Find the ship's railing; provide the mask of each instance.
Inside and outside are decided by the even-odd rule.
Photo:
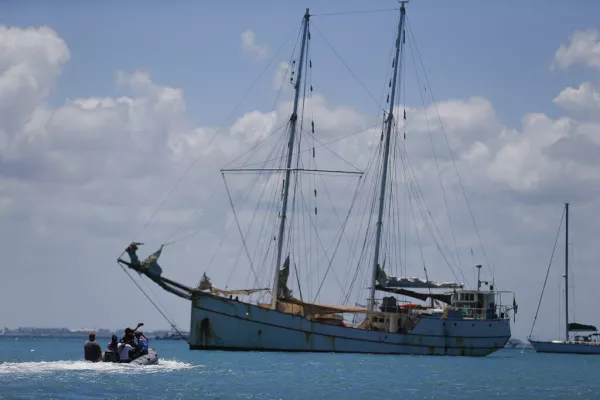
[[[443,308],[439,308],[435,309],[430,307],[422,306],[412,307],[400,306],[394,311],[390,310],[387,312],[425,316],[430,315],[434,317],[438,317],[452,319],[509,319],[512,306],[498,305],[491,308],[479,308],[460,306],[447,306]],[[374,314],[385,314],[387,313],[376,312]]]
[[[454,319],[452,318],[473,319],[508,319],[512,307],[505,305],[497,305],[493,307],[483,308],[477,308],[466,306],[446,306],[442,315],[442,318],[447,318]]]

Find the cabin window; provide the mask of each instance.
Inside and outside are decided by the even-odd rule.
[[[473,293],[462,293],[458,294],[458,300],[461,301],[474,302],[475,300],[475,294]]]

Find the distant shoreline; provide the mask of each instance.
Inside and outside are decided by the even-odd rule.
[[[109,339],[114,335],[120,337],[124,334],[124,330],[95,329],[85,330],[74,330],[66,328],[28,328],[6,329],[0,331],[0,338],[14,339],[23,338],[53,338],[76,339],[87,339],[90,331],[94,331],[97,339]],[[159,340],[181,340],[179,334],[166,330],[158,330],[154,331],[143,331],[146,336],[150,339]],[[188,332],[182,332],[183,336],[187,338]]]

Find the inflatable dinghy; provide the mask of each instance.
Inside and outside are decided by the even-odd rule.
[[[150,348],[148,350],[148,354],[140,356],[136,358],[129,362],[129,364],[138,365],[153,365],[158,364],[158,354],[154,349]],[[103,353],[102,362],[109,362],[118,363],[117,354],[111,351],[106,351]]]
[[[140,356],[131,361],[129,364],[140,365],[153,365],[158,364],[158,355],[157,353],[154,349],[150,348],[148,350],[148,354]]]

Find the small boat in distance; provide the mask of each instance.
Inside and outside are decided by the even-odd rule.
[[[568,283],[569,263],[569,203],[566,203],[564,208],[565,226],[565,271],[564,275],[565,283],[565,340],[540,341],[529,335],[528,340],[537,353],[543,353],[587,354],[600,354],[600,342],[598,338],[600,334],[595,326],[573,322],[569,323],[569,287]],[[587,335],[575,335],[570,339],[570,332],[587,332]],[[531,332],[533,332],[533,327],[537,318],[537,311],[536,313]],[[560,224],[562,227],[562,219]]]
[[[173,330],[163,335],[159,335],[155,336],[154,340],[183,340],[187,342],[189,341],[189,332],[181,331],[177,331]]]

